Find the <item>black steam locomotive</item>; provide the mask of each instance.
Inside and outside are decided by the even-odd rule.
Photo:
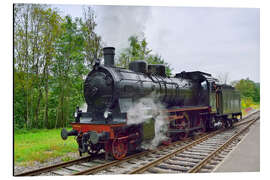
[[[154,64],[148,65],[144,60],[132,61],[129,65],[129,69],[126,69],[114,66],[115,47],[107,47],[103,49],[104,59],[104,65],[100,65],[100,61],[96,61],[92,71],[88,75],[85,80],[84,87],[84,95],[87,106],[87,112],[83,112],[77,108],[75,115],[75,122],[71,123],[73,129],[69,132],[63,129],[61,133],[62,138],[65,139],[69,136],[76,136],[80,154],[87,152],[91,154],[96,154],[103,148],[106,153],[111,155],[116,159],[121,159],[129,152],[140,148],[142,142],[147,138],[155,137],[154,126],[155,123],[144,122],[136,124],[128,124],[127,113],[142,98],[150,96],[155,102],[163,104],[167,118],[166,136],[171,140],[183,139],[195,132],[202,132],[216,129],[220,127],[232,127],[235,120],[237,122],[239,115],[242,119],[240,94],[232,86],[217,84],[217,80],[213,78],[210,74],[198,71],[190,72],[181,72],[172,77],[165,76],[165,65]],[[152,119],[154,121],[155,115]]]

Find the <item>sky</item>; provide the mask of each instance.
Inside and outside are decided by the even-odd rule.
[[[173,73],[177,73],[183,71],[200,71],[207,72],[216,77],[223,77],[228,76],[228,82],[248,78],[256,82],[260,82],[260,10],[257,8],[236,8],[192,7],[173,7],[139,6],[101,6],[92,6],[96,15],[96,22],[98,25],[96,31],[101,37],[106,46],[115,46],[117,55],[123,49],[128,47],[128,38],[132,35],[144,35],[148,43],[148,47],[153,50],[152,52],[161,55],[164,59],[173,69]],[[56,7],[65,15],[69,14],[74,17],[82,17],[83,5],[55,5],[52,7]]]

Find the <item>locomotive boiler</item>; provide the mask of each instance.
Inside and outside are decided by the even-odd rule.
[[[87,76],[84,83],[84,95],[87,106],[87,112],[82,112],[78,107],[75,113],[75,122],[71,123],[72,127],[71,132],[64,129],[60,132],[63,139],[65,139],[69,136],[76,136],[80,154],[87,152],[90,154],[96,154],[102,149],[109,155],[117,159],[123,158],[129,152],[139,149],[144,138],[149,129],[145,123],[132,124],[128,124],[127,114],[130,109],[132,109],[141,98],[150,97],[154,102],[161,103],[165,108],[165,112],[167,115],[167,130],[166,135],[171,141],[179,139],[184,139],[193,133],[216,129],[219,127],[231,127],[238,116],[241,116],[240,101],[240,95],[233,87],[226,85],[220,85],[216,84],[216,80],[210,74],[198,71],[190,72],[182,72],[177,74],[173,77],[168,77],[165,72],[165,66],[158,64],[148,64],[142,60],[132,61],[129,65],[128,69],[116,67],[114,61],[115,49],[112,47],[103,48],[104,62],[103,66],[98,60],[94,65],[93,69]],[[152,120],[156,120],[153,115]]]

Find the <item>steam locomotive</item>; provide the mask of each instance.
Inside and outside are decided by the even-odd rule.
[[[129,65],[129,69],[115,67],[114,60],[115,48],[106,46],[103,50],[104,60],[104,66],[97,59],[92,71],[87,76],[84,83],[84,95],[87,106],[87,111],[83,112],[77,106],[75,114],[75,121],[71,123],[72,130],[61,129],[61,137],[65,140],[69,136],[75,136],[77,141],[80,155],[83,153],[96,154],[103,149],[107,155],[111,156],[116,159],[122,159],[130,152],[140,149],[142,142],[155,136],[155,116],[149,117],[150,121],[134,124],[128,124],[127,112],[132,109],[139,100],[150,95],[154,102],[161,103],[165,108],[164,112],[167,114],[166,135],[170,141],[187,138],[190,134],[214,130],[223,127],[227,128],[232,127],[234,122],[242,118],[240,93],[231,86],[219,84],[217,80],[207,73],[198,71],[177,73],[174,77],[170,77],[166,76],[164,65],[156,64],[148,64],[142,60],[132,61]]]

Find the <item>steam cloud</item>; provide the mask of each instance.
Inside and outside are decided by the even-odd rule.
[[[151,96],[143,98],[140,99],[133,107],[128,110],[127,115],[128,121],[127,119],[127,124],[135,124],[144,123],[142,122],[148,123],[151,118],[155,118],[155,136],[153,140],[149,143],[144,141],[141,146],[145,149],[152,149],[160,144],[160,143],[168,138],[165,133],[166,133],[168,125],[167,116],[165,112],[165,108],[162,104],[155,102],[152,95]]]
[[[128,47],[128,38],[132,35],[142,35],[145,30],[147,21],[151,15],[151,7],[129,6],[94,6],[96,12],[98,25],[97,28],[97,32],[101,35],[104,42],[106,46],[112,46],[116,47],[118,53],[123,48]]]
[[[82,106],[81,105],[79,109],[83,111],[81,112],[86,112],[87,110],[87,104],[85,102]]]

